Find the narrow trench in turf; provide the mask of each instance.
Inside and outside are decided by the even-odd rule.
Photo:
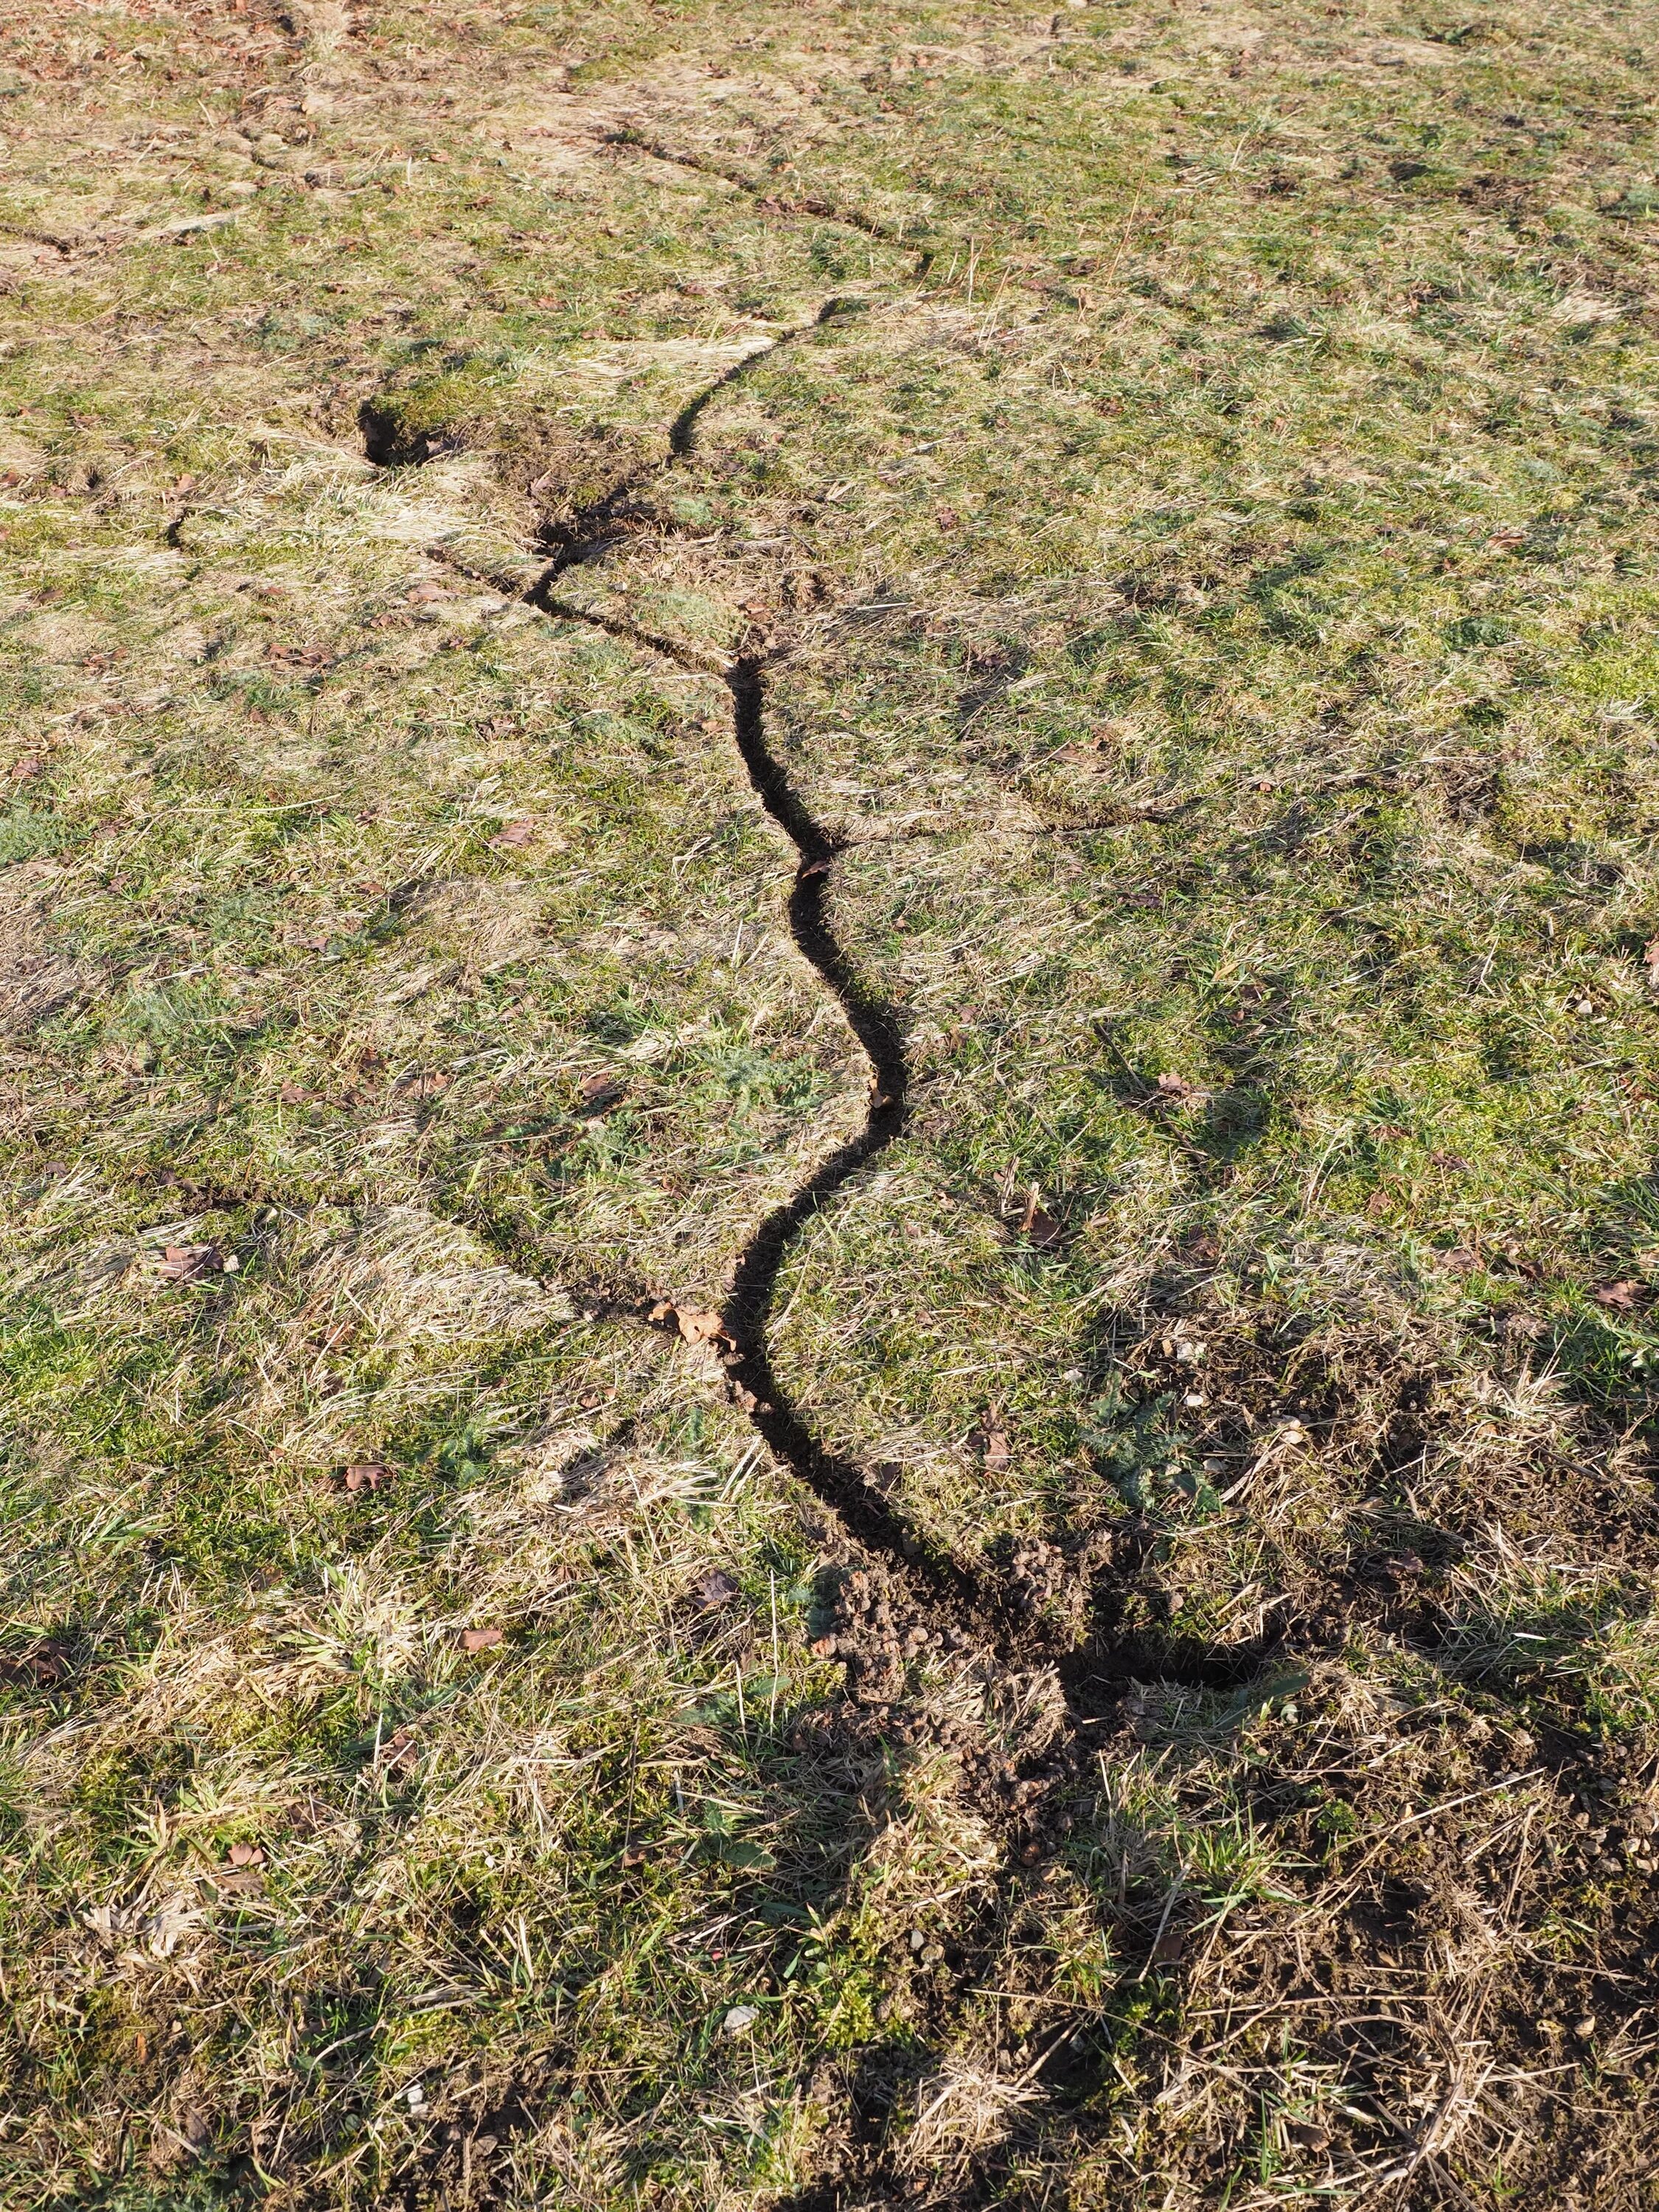
[[[1275,1655],[1273,1643],[1222,1650],[1116,1632],[1110,1602],[1097,1603],[1092,1632],[1073,1649],[1057,1651],[1018,1629],[998,1589],[926,1538],[888,1503],[868,1471],[825,1443],[778,1382],[766,1334],[777,1279],[794,1239],[845,1184],[897,1139],[905,1127],[909,1077],[896,1012],[867,987],[836,935],[827,906],[836,865],[847,848],[816,820],[768,740],[766,664],[754,650],[724,657],[567,598],[556,588],[561,577],[605,551],[629,503],[696,453],[701,417],[719,394],[856,304],[831,294],[810,318],[734,363],[696,392],[671,422],[662,454],[543,534],[538,546],[548,563],[531,585],[475,567],[441,544],[428,548],[433,556],[555,619],[582,623],[659,654],[686,671],[719,678],[729,694],[733,742],[757,798],[795,848],[797,872],[787,914],[794,944],[835,998],[872,1066],[871,1099],[863,1128],[830,1155],[756,1227],[738,1254],[723,1316],[730,1390],[769,1446],[895,1580],[896,1595],[957,1642],[966,1637],[1003,1667],[1053,1666],[1073,1723],[1086,1723],[1114,1707],[1136,1679],[1156,1677],[1198,1687],[1232,1686],[1258,1673]],[[672,1306],[642,1291],[597,1287],[578,1300],[584,1312],[672,1321]],[[366,445],[376,418],[364,408]],[[474,1224],[499,1241],[498,1224]]]
[[[758,801],[796,849],[797,873],[787,910],[793,942],[834,996],[872,1066],[872,1090],[865,1124],[757,1224],[738,1255],[724,1316],[731,1349],[727,1367],[732,1392],[770,1449],[835,1515],[862,1548],[880,1559],[916,1607],[983,1638],[987,1625],[974,1578],[957,1563],[926,1545],[868,1480],[866,1471],[823,1444],[779,1384],[769,1358],[765,1329],[779,1273],[796,1236],[842,1187],[899,1136],[905,1124],[908,1076],[901,1027],[894,1011],[864,984],[836,935],[826,908],[832,872],[842,848],[813,817],[767,739],[765,666],[754,652],[726,659],[697,652],[679,641],[568,600],[555,589],[560,577],[599,554],[611,540],[618,513],[665,472],[693,456],[699,420],[710,402],[759,361],[806,336],[843,310],[846,302],[832,295],[810,319],[722,373],[682,408],[669,429],[665,454],[545,534],[542,544],[550,563],[528,588],[471,568],[441,545],[431,549],[438,558],[506,590],[551,618],[581,623],[657,653],[690,672],[718,676],[728,691],[734,744]],[[606,1310],[649,1311],[649,1299],[605,1299]]]
[[[778,1382],[766,1338],[777,1279],[793,1243],[812,1218],[904,1131],[910,1079],[897,1012],[868,987],[837,937],[828,907],[835,866],[846,848],[816,820],[768,740],[766,665],[753,650],[721,659],[619,617],[570,601],[555,589],[560,576],[603,551],[629,501],[696,452],[698,424],[709,403],[763,360],[811,334],[848,304],[832,296],[812,319],[728,368],[694,397],[672,421],[663,456],[544,535],[538,548],[550,562],[531,586],[475,569],[441,544],[428,549],[433,556],[556,619],[580,623],[656,653],[689,672],[719,677],[729,692],[733,742],[756,797],[795,849],[797,873],[787,911],[793,942],[836,1000],[872,1067],[872,1091],[863,1127],[831,1153],[750,1232],[736,1261],[724,1314],[730,1390],[771,1451],[835,1516],[854,1542],[884,1566],[906,1602],[954,1645],[973,1644],[996,1667],[1053,1666],[1064,1697],[1068,1738],[1075,1747],[1090,1722],[1112,1708],[1139,1677],[1178,1680],[1196,1686],[1232,1686],[1255,1674],[1274,1655],[1267,1644],[1225,1652],[1113,1637],[1103,1617],[1096,1632],[1068,1652],[1024,1650],[992,1589],[958,1560],[931,1546],[888,1504],[865,1469],[827,1445]],[[844,2185],[879,2186],[886,2175],[883,2118],[872,2111],[858,2124],[848,2166],[789,2200],[789,2212],[833,2212]],[[637,1291],[597,1290],[578,1302],[589,1315],[653,1320],[672,1310]],[[992,2159],[950,2199],[964,2212],[999,2185]],[[1020,1826],[1011,1809],[987,1807],[1013,1850]],[[475,1224],[499,1246],[515,1242],[497,1224]],[[521,1266],[526,1256],[517,1249],[503,1255]]]
[[[796,1237],[844,1185],[897,1139],[905,1128],[909,1077],[897,1012],[867,986],[836,936],[828,908],[836,866],[848,848],[816,820],[768,740],[766,664],[753,650],[726,659],[563,596],[557,582],[613,543],[618,514],[659,478],[695,454],[698,422],[711,400],[760,362],[819,328],[845,305],[832,295],[813,318],[720,374],[675,416],[663,455],[544,535],[549,563],[530,586],[469,564],[441,544],[429,549],[435,558],[519,599],[550,618],[582,623],[659,654],[688,672],[718,677],[729,694],[732,738],[752,790],[796,851],[796,877],[787,910],[793,940],[836,1001],[872,1069],[870,1102],[863,1128],[830,1154],[753,1230],[737,1258],[723,1317],[730,1389],[771,1449],[886,1569],[915,1611],[972,1640],[1005,1665],[1054,1664],[1074,1720],[1089,1720],[1115,1703],[1135,1677],[1152,1673],[1197,1686],[1231,1686],[1255,1673],[1273,1655],[1267,1645],[1219,1652],[1178,1644],[1154,1650],[1146,1638],[1118,1639],[1103,1607],[1093,1635],[1073,1650],[1057,1653],[1013,1631],[998,1591],[953,1556],[930,1542],[887,1502],[868,1471],[823,1443],[780,1384],[770,1358],[766,1330],[779,1274]],[[583,1310],[672,1319],[672,1304],[638,1291],[582,1297]]]

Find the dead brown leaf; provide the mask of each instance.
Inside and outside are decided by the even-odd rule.
[[[394,1468],[384,1462],[352,1462],[344,1468],[343,1479],[344,1487],[349,1492],[374,1492],[391,1484],[396,1476]]]
[[[1157,1078],[1157,1090],[1161,1098],[1172,1103],[1204,1103],[1210,1096],[1208,1091],[1188,1081],[1185,1078],[1172,1071],[1165,1071]]]
[[[1640,1282],[1629,1279],[1601,1285],[1595,1288],[1594,1294],[1596,1302],[1610,1309],[1623,1312],[1632,1310],[1644,1287]]]
[[[489,842],[496,848],[519,848],[531,844],[537,836],[538,825],[530,819],[517,819],[508,823]]]
[[[476,1653],[499,1646],[503,1641],[503,1632],[500,1627],[489,1626],[465,1630],[462,1632],[461,1640],[463,1649],[470,1653]]]
[[[158,1271],[162,1279],[170,1282],[183,1282],[204,1279],[225,1272],[225,1258],[218,1248],[211,1245],[185,1246],[168,1245],[165,1249]]]
[[[626,1086],[604,1071],[593,1071],[581,1079],[578,1087],[583,1107],[588,1113],[603,1113],[623,1100],[627,1095]]]
[[[674,1311],[675,1321],[684,1340],[691,1344],[731,1342],[723,1320],[720,1314],[711,1310],[698,1310],[676,1308]]]
[[[1012,1460],[1009,1439],[997,1416],[988,1413],[981,1433],[980,1444],[982,1462],[988,1472],[1006,1472]]]
[[[214,1869],[206,1878],[222,1898],[258,1892],[264,1888],[264,1878],[261,1864],[256,1863],[229,1868]]]
[[[416,1745],[412,1731],[407,1726],[399,1726],[381,1745],[380,1753],[380,1760],[390,1768],[406,1764],[414,1754]]]
[[[67,1680],[70,1672],[70,1655],[64,1646],[53,1638],[42,1638],[20,1653],[0,1655],[0,1681],[22,1682],[41,1689],[53,1687]]]
[[[1041,1204],[1037,1186],[1033,1185],[1029,1194],[1027,1204],[1019,1224],[1021,1233],[1038,1249],[1052,1249],[1061,1242],[1064,1229],[1060,1220]]]
[[[1184,1929],[1167,1926],[1158,1938],[1152,1952],[1150,1963],[1156,1966],[1168,1966],[1178,1964],[1183,1956],[1186,1942],[1186,1934]]]

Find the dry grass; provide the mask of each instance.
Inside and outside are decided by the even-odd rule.
[[[1656,765],[1652,10],[1273,9],[1068,5],[1055,14],[236,4],[15,15],[3,59],[0,933],[8,1595],[0,1643],[3,2201],[161,2206],[1191,2207],[1653,2203],[1651,1945],[1659,1802],[1653,1488]],[[791,927],[792,850],[732,744],[732,657],[759,669],[770,750],[836,847],[824,913],[857,987],[902,1036],[910,1078],[904,1131],[833,1190],[783,1252],[767,1334],[775,1385],[830,1458],[784,1465],[744,1414],[713,1326],[671,1335],[642,1316],[719,1310],[757,1226],[865,1121],[870,1065]],[[872,1559],[830,1504],[836,1466],[898,1535]]]

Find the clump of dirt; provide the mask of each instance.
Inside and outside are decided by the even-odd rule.
[[[813,1646],[817,1656],[837,1659],[846,1666],[848,1692],[856,1704],[872,1706],[892,1705],[905,1695],[908,1668],[926,1656],[964,1646],[968,1639],[962,1631],[933,1627],[915,1613],[896,1613],[890,1584],[872,1571],[860,1569],[849,1573],[836,1589],[831,1632]]]
[[[1032,1655],[1075,1649],[1085,1635],[1096,1577],[1115,1547],[1119,1531],[1109,1529],[1073,1534],[1059,1541],[1036,1539],[1009,1547],[994,1587],[997,1601],[1004,1614],[1018,1626],[1016,1642]]]
[[[1039,1540],[1017,1547],[1010,1565],[1006,1588],[1008,1603],[1016,1613],[1030,1617],[1042,1613],[1062,1600],[1076,1578],[1068,1571],[1069,1563],[1058,1547]]]
[[[963,1796],[1003,1835],[1018,1863],[1035,1863],[1071,1830],[1075,1816],[1066,1802],[1086,1752],[1067,1726],[1064,1696],[1051,1668],[1011,1672],[960,1626],[933,1625],[906,1607],[880,1572],[860,1568],[847,1575],[836,1593],[832,1632],[812,1646],[817,1656],[838,1659],[846,1666],[849,1703],[802,1720],[796,1731],[801,1745],[832,1746],[839,1757],[879,1760],[886,1751],[945,1752],[957,1760]],[[971,1686],[971,1701],[916,1683],[916,1669],[927,1661],[956,1663],[956,1688]],[[1072,1583],[1083,1588],[1073,1563],[1061,1560]]]

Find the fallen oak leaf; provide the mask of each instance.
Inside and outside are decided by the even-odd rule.
[[[70,1655],[65,1648],[54,1638],[42,1638],[20,1653],[0,1655],[0,1681],[27,1683],[37,1688],[55,1687],[68,1679],[70,1670]]]
[[[450,599],[454,595],[448,587],[434,580],[428,579],[418,582],[406,591],[404,596],[407,602],[416,605],[425,605]]]
[[[1632,1311],[1644,1286],[1639,1281],[1626,1279],[1597,1285],[1594,1292],[1595,1300],[1605,1307],[1621,1312]]]
[[[352,1462],[343,1469],[343,1480],[345,1490],[355,1492],[366,1490],[373,1492],[392,1483],[396,1471],[388,1464],[379,1462]]]
[[[721,1315],[711,1310],[682,1309],[667,1301],[659,1301],[653,1310],[653,1319],[660,1322],[672,1320],[684,1340],[691,1345],[734,1345]]]
[[[1051,1249],[1061,1241],[1062,1225],[1059,1219],[1041,1205],[1037,1185],[1030,1187],[1027,1205],[1019,1225],[1021,1232],[1036,1249],[1043,1250]]]
[[[503,1631],[499,1627],[489,1626],[465,1630],[461,1634],[462,1649],[470,1653],[476,1653],[499,1646],[503,1641]]]
[[[169,1245],[165,1248],[158,1271],[162,1279],[170,1282],[185,1282],[225,1272],[228,1264],[223,1255],[213,1245],[188,1246]]]
[[[507,823],[489,842],[492,847],[497,848],[519,848],[531,844],[537,836],[538,825],[532,820],[518,819]]]
[[[259,1845],[239,1841],[230,1846],[227,1856],[229,1866],[237,1869],[257,1868],[264,1865],[264,1854]]]
[[[1009,1440],[998,1416],[988,1413],[979,1432],[977,1440],[983,1465],[988,1471],[1000,1473],[1006,1470],[1011,1462],[1011,1452]]]

